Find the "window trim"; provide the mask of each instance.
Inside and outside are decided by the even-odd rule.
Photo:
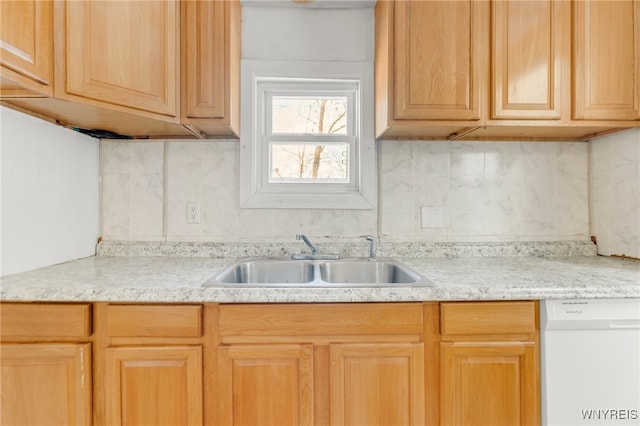
[[[240,208],[249,208],[375,209],[377,204],[375,152],[375,141],[373,131],[373,64],[362,62],[301,62],[242,60],[242,111],[240,147]],[[262,114],[267,98],[264,93],[281,91],[273,88],[272,82],[284,81],[303,84],[311,83],[302,90],[319,87],[308,79],[319,80],[327,92],[332,92],[330,84],[323,84],[328,80],[348,81],[355,88],[354,101],[354,121],[346,135],[321,135],[320,139],[331,139],[343,141],[355,138],[350,154],[350,184],[322,183],[265,183],[265,176],[268,180],[269,147],[265,142],[270,137],[275,140],[288,138],[288,133],[267,134],[265,125],[271,126],[263,118]],[[338,85],[338,90],[344,92],[344,86]]]

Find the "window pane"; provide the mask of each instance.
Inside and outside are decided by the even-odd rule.
[[[332,182],[349,183],[348,173],[349,147],[347,143],[316,144],[311,143],[270,143],[270,182],[300,182],[309,183],[318,182],[323,183]]]
[[[318,98],[283,96],[272,96],[272,133],[302,133],[347,135],[347,97]]]

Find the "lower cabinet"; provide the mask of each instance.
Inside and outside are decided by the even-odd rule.
[[[4,426],[21,425],[55,426],[68,425],[91,425],[91,355],[90,344],[40,343],[32,344],[1,344],[0,349],[0,357],[2,393],[0,424]]]
[[[202,369],[201,364],[202,350],[199,346],[189,347],[158,346],[156,347],[126,347],[110,348],[106,350],[106,372],[105,376],[106,408],[106,424],[115,426],[126,425],[203,425],[202,398]]]
[[[424,353],[421,304],[390,304],[228,305],[220,306],[220,331],[222,343],[219,348],[220,425],[368,425],[424,425],[425,400],[424,385]]]
[[[356,303],[332,304],[53,304],[1,303],[0,312],[2,322],[0,352],[2,408],[0,426],[122,425],[221,426],[257,425],[371,426],[404,425],[409,426],[538,425],[540,421],[540,388],[538,303],[533,301],[494,302]]]
[[[94,371],[96,386],[94,405],[96,424],[114,426],[137,425],[151,426],[160,425],[183,426],[196,426],[213,423],[210,417],[205,422],[205,382],[210,390],[213,379],[209,370],[205,370],[206,358],[211,358],[211,332],[214,325],[209,316],[216,306],[163,304],[111,304],[97,303],[95,310],[95,337],[96,353]],[[205,328],[205,320],[209,322]]]
[[[441,328],[442,332],[440,348],[441,406],[441,425],[524,425],[536,425],[540,423],[539,376],[539,339],[537,323],[537,304],[533,302],[476,302],[472,303],[441,303]]]
[[[348,425],[424,425],[424,397],[423,348],[420,343],[360,343],[342,344],[329,344],[329,361],[328,370],[318,366],[314,372],[314,344],[269,344],[224,346],[220,348],[220,425],[314,425],[314,413],[320,418],[317,424]],[[328,394],[318,395],[320,407],[314,407],[314,389],[319,389],[315,381],[328,383]],[[322,413],[322,401],[328,399],[328,413]]]
[[[0,308],[0,391],[1,395],[0,414],[0,426],[89,426],[92,422],[92,395],[91,304],[21,303],[1,303]]]

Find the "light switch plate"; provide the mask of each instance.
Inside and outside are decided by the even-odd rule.
[[[443,208],[439,207],[421,207],[421,224],[422,228],[443,228]]]

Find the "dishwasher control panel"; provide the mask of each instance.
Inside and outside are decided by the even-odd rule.
[[[541,305],[541,329],[577,329],[592,328],[596,329],[613,328],[640,327],[640,299],[565,299],[561,300],[546,300]]]

